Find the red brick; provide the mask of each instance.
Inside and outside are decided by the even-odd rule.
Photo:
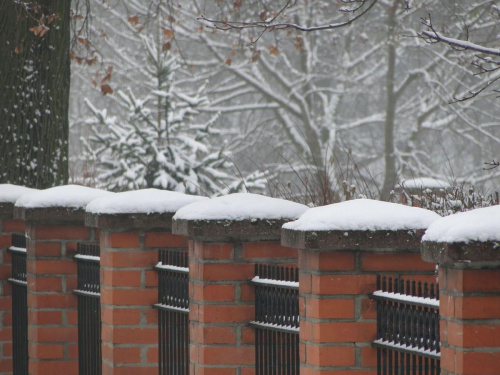
[[[66,256],[73,256],[77,254],[78,250],[78,242],[66,242],[65,244],[65,248]]]
[[[154,289],[119,289],[109,288],[105,285],[101,290],[101,303],[104,304],[120,306],[132,306],[147,305],[151,306],[158,301],[158,291]]]
[[[77,299],[75,295],[71,294],[49,294],[45,295],[39,294],[28,294],[28,306],[32,308],[77,308]]]
[[[235,296],[234,289],[234,285],[226,284],[212,284],[210,285],[194,284],[194,299],[198,301],[234,301]]]
[[[145,286],[148,287],[154,287],[158,286],[158,272],[155,270],[146,270],[145,273]]]
[[[73,342],[77,340],[77,327],[73,327],[69,328],[65,327],[34,327],[30,326],[28,330],[29,341],[42,342]]]
[[[250,263],[238,264],[230,263],[225,264],[199,264],[199,279],[207,281],[240,281],[247,280],[251,279],[254,275],[254,265]]]
[[[140,246],[139,233],[135,232],[127,232],[119,233],[113,232],[115,233],[107,233],[103,234],[104,244],[105,247],[116,248],[139,248]]]
[[[12,220],[7,219],[2,221],[2,230],[5,232],[9,232],[24,233],[25,231],[25,221],[23,220],[11,219]]]
[[[254,305],[247,306],[231,305],[199,305],[199,320],[202,322],[224,323],[241,322],[246,322],[250,321],[254,319]]]
[[[306,348],[306,352],[307,364],[315,366],[352,366],[355,362],[355,352],[353,346],[324,346],[308,345]]]
[[[66,260],[62,259],[56,260],[47,260],[43,259],[31,260],[28,259],[28,263],[34,262],[34,273],[39,274],[48,274],[52,275],[57,274],[76,274],[77,269],[75,260]]]
[[[324,299],[308,298],[306,304],[306,316],[309,318],[354,318],[354,299]]]
[[[313,340],[316,342],[328,343],[355,342],[372,342],[376,337],[376,322],[330,322],[328,323],[313,323]]]
[[[101,272],[101,283],[108,286],[119,287],[137,287],[141,286],[141,282],[142,272],[139,270],[124,270],[106,269],[102,269]]]
[[[221,365],[249,365],[254,363],[255,359],[255,354],[254,347],[238,347],[231,346],[227,347],[201,347],[200,350],[199,357],[200,364]]]
[[[373,347],[365,347],[361,348],[361,363],[363,367],[373,367],[377,366],[377,349]]]
[[[300,340],[307,341],[312,341],[313,336],[312,331],[312,323],[303,319],[302,318],[299,322],[300,326]]]
[[[12,272],[12,268],[11,265],[0,265],[0,281],[5,280],[9,277],[10,277]]]
[[[61,242],[56,242],[52,241],[48,242],[34,241],[32,247],[31,245],[29,249],[31,254],[38,256],[42,256],[61,257]],[[34,248],[33,252],[30,250]]]
[[[461,324],[450,321],[448,324],[448,343],[451,345],[467,348],[478,347],[500,347],[500,325],[490,324],[478,325],[480,324]]]
[[[146,359],[148,363],[158,364],[159,358],[159,349],[156,345],[156,347],[151,347],[147,349],[146,355]]]
[[[10,341],[12,338],[12,328],[8,328],[4,327],[0,330],[0,342],[3,341]]]
[[[157,327],[151,328],[140,328],[118,327],[112,328],[106,325],[102,325],[102,340],[105,342],[111,342],[117,344],[158,344],[158,331]]]
[[[65,239],[80,240],[84,240],[89,238],[90,229],[86,227],[80,226],[54,226],[41,225],[32,227],[31,234],[31,239]]]
[[[281,246],[278,241],[263,241],[259,242],[247,242],[243,243],[243,257],[247,259],[266,258],[266,259],[289,258],[297,258],[297,249]]]
[[[423,261],[421,257],[420,252],[416,253],[394,253],[366,252],[361,254],[361,269],[364,271],[425,271],[434,272],[436,264]]]
[[[148,247],[174,248],[187,248],[188,244],[188,240],[187,237],[179,235],[175,235],[169,232],[147,232],[145,235],[145,246]]]
[[[158,311],[155,309],[149,309],[145,311],[146,321],[147,324],[151,324],[158,325]]]
[[[500,318],[500,298],[497,296],[492,296],[488,297],[458,297],[454,298],[455,302],[455,317],[461,319],[496,319]]]
[[[38,361],[29,359],[29,366],[30,374],[78,374],[78,361]]]
[[[312,275],[308,273],[300,272],[299,273],[299,293],[302,294],[310,294],[312,291]]]
[[[240,300],[245,302],[254,301],[255,299],[255,286],[246,284],[241,284],[240,287]]]
[[[58,345],[54,344],[29,344],[29,349],[30,357],[34,359],[62,359],[64,354],[64,346],[61,344]]]
[[[208,326],[192,325],[191,328],[191,339],[195,341],[200,344],[206,345],[219,344],[235,344],[236,340],[236,336],[233,327],[218,327],[216,326],[212,327]]]
[[[251,327],[242,327],[241,330],[241,340],[242,344],[254,344],[255,342],[255,329]]]
[[[205,375],[236,375],[236,369],[234,368],[226,368],[210,367],[198,366],[196,372],[194,372],[194,370],[189,372],[190,374]],[[244,370],[244,368],[241,368],[240,371]],[[254,372],[251,374],[254,375]],[[243,375],[245,374],[240,374]]]
[[[70,358],[74,359],[78,359],[78,344],[76,343],[74,344],[66,344],[67,352],[67,357]]]
[[[28,312],[29,320],[30,324],[37,325],[58,325],[62,324],[62,311],[47,311],[31,310]]]
[[[153,268],[158,262],[157,257],[158,259],[157,251],[150,250],[148,251],[127,251],[123,250],[115,251],[109,251],[105,248],[101,253],[101,266],[104,267],[127,268]]]
[[[376,310],[377,304],[375,300],[368,298],[363,298],[361,302],[361,317],[364,319],[376,319],[377,317],[377,312]]]
[[[2,353],[0,356],[0,358],[11,358],[13,353],[13,347],[12,343],[10,343],[4,342],[2,346]]]
[[[108,306],[102,306],[102,321],[104,324],[115,325],[135,325],[139,324],[141,315],[141,310],[137,309],[111,308],[106,307]]]
[[[11,246],[12,244],[12,242],[11,235],[0,235],[0,248],[6,248]]]
[[[491,375],[499,373],[500,365],[500,357],[499,352],[460,352],[456,354],[456,368],[455,370],[457,375]]]
[[[454,350],[450,348],[442,346],[441,347],[440,349],[441,353],[441,369],[449,372],[454,374],[455,372],[455,363],[456,359]]]
[[[368,295],[374,291],[376,286],[376,275],[324,275],[322,276],[312,275],[312,293],[320,295],[355,295],[364,294]]]
[[[210,243],[194,242],[194,252],[193,256],[200,259],[234,259],[234,251],[232,243]]]
[[[75,275],[66,275],[64,278],[66,281],[65,291],[67,292],[71,292],[76,289],[77,289],[77,276]]]
[[[463,282],[460,289],[457,285],[456,291],[469,293],[472,292],[481,292],[485,293],[500,292],[500,270],[497,269],[493,270],[483,270],[463,270]]]
[[[354,252],[322,252],[300,251],[300,269],[317,270],[328,270],[332,271],[336,270],[345,271],[350,271],[354,270],[355,263],[354,260]]]
[[[31,274],[28,278],[28,284],[31,291],[39,292],[43,291],[50,292],[62,292],[62,277],[49,277],[31,276]]]
[[[113,362],[114,366],[121,363],[141,363],[141,347],[114,347],[110,348],[109,346],[105,345],[103,348],[103,352],[102,354],[103,358]]]

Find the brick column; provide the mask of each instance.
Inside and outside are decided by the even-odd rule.
[[[297,217],[305,210],[305,206],[252,194],[256,199],[253,203],[254,212],[272,210],[273,201],[279,201],[294,205],[295,210],[301,212],[294,217],[264,220],[251,210],[246,215],[244,206],[245,198],[238,195],[217,198],[190,206],[178,211],[173,223],[173,233],[189,236],[189,287],[190,299],[189,303],[190,335],[190,375],[249,375],[255,373],[255,330],[248,324],[255,319],[255,303],[254,288],[248,281],[254,277],[255,263],[282,264],[296,265],[297,250],[280,245],[280,229],[283,223]],[[211,212],[214,219],[204,220],[195,218],[197,211],[202,218],[206,212]],[[217,217],[217,204],[220,200],[225,202],[224,212]],[[279,208],[274,208],[273,214],[280,218]],[[187,212],[189,219],[182,219]],[[233,219],[239,213],[239,220]],[[196,214],[191,215],[187,210]]]
[[[153,305],[158,303],[158,285],[157,272],[154,268],[158,261],[158,248],[170,248],[176,250],[186,250],[188,242],[186,237],[171,234],[172,217],[176,209],[201,198],[155,189],[149,189],[117,194],[97,200],[87,207],[86,225],[99,229],[100,236],[101,278],[102,364],[102,375],[158,375],[158,314]]]
[[[307,230],[290,228],[290,222],[282,231],[282,244],[299,249],[299,297],[300,319],[300,347],[301,375],[340,373],[345,374],[376,374],[377,351],[371,344],[376,338],[376,302],[368,298],[376,289],[376,278],[378,274],[389,275],[429,281],[435,281],[435,266],[421,260],[419,249],[422,230],[384,230],[383,225],[384,219],[379,223],[378,219],[384,216],[384,210],[391,210],[390,203],[380,202],[383,206],[378,209],[367,209],[361,218],[367,227],[376,226],[380,230],[350,230],[348,226],[357,225],[359,220],[355,213],[354,222],[349,212],[359,212],[359,207],[349,208],[348,204],[363,205],[363,200],[340,203],[348,209],[336,211],[336,204],[309,210],[297,223],[309,216],[314,216],[317,210],[331,210],[327,216],[324,211],[318,214],[324,218],[324,222],[316,223],[318,230],[314,230],[314,222]],[[327,230],[330,219],[335,222],[334,228],[344,224],[346,229],[336,230]]]
[[[25,228],[24,221],[14,219],[14,204],[17,199],[24,194],[31,192],[35,192],[37,190],[9,184],[0,184],[0,375],[11,375],[13,370],[12,335],[12,314],[11,285],[8,280],[12,273],[11,254],[7,251],[11,245],[12,233],[18,233],[24,235]]]
[[[440,313],[441,364],[441,374],[473,375],[500,374],[500,253],[498,249],[500,241],[479,242],[472,240],[468,243],[462,242],[453,243],[435,242],[422,242],[422,255],[425,260],[439,263]],[[492,219],[485,216],[483,220],[474,219],[463,224],[467,226],[476,223],[491,224]],[[460,229],[456,227],[457,232],[466,233],[467,228]],[[452,216],[465,215],[457,214]]]
[[[108,193],[100,190],[70,185],[45,190],[24,196],[16,202],[15,217],[26,221],[27,251],[28,328],[29,375],[40,375],[64,374],[73,375],[78,373],[78,356],[77,299],[73,292],[76,287],[76,262],[72,259],[76,252],[76,243],[82,241],[96,241],[96,236],[93,230],[84,226],[84,208],[89,201],[96,197]],[[62,206],[55,206],[54,196],[58,196]],[[74,203],[68,200],[77,193]]]

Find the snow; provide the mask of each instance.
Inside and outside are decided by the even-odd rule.
[[[423,188],[438,189],[450,188],[452,186],[448,182],[442,181],[434,178],[424,177],[417,177],[417,178],[405,180],[400,183],[403,188],[410,189],[419,189]]]
[[[307,206],[297,203],[276,198],[268,197],[256,194],[246,193],[237,193],[211,199],[203,202],[198,202],[182,208],[174,215],[174,220],[226,220],[239,221],[255,219],[269,220],[274,219],[296,219],[308,209]]]
[[[86,211],[95,214],[115,214],[138,213],[147,213],[145,214],[175,212],[182,207],[195,202],[205,201],[209,198],[199,196],[187,195],[182,193],[151,188],[114,194],[111,196],[104,196],[93,201],[86,207]]]
[[[255,276],[251,281],[254,283],[268,285],[287,287],[297,289],[299,288],[299,282],[289,281],[278,280],[265,278],[260,278],[259,276]]]
[[[38,190],[25,187],[16,185],[8,184],[0,184],[0,202],[10,203],[14,203],[23,195],[28,193],[32,193],[38,191]]]
[[[366,231],[385,230],[407,230],[424,229],[428,228],[431,223],[439,219],[439,215],[431,211],[420,208],[407,206],[398,204],[367,199],[358,199],[310,209],[297,220],[283,225],[283,228],[301,231],[360,230]]]
[[[479,241],[483,242],[490,241],[500,241],[500,206],[490,206],[492,207],[481,208],[465,212],[458,213],[442,218],[430,225],[421,241],[426,241],[450,243],[461,242]]]
[[[182,267],[170,265],[163,264],[160,262],[159,261],[155,267],[155,269],[165,270],[184,273],[189,273],[189,268],[187,267]]]
[[[393,301],[411,304],[426,305],[435,308],[439,308],[439,300],[434,298],[413,296],[409,295],[391,292],[387,292],[379,290],[373,293],[373,296],[381,297],[385,299],[389,299]]]
[[[16,207],[29,208],[65,207],[76,208],[85,208],[86,205],[93,200],[104,195],[112,195],[112,193],[102,190],[76,185],[65,185],[38,191],[21,196],[15,203]]]

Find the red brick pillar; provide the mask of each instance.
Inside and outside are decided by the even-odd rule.
[[[158,261],[158,248],[186,249],[188,241],[186,237],[171,234],[172,217],[176,209],[202,198],[176,193],[151,189],[116,194],[111,197],[100,198],[88,206],[86,220],[87,225],[99,229],[100,234],[101,280],[102,362],[102,375],[150,375],[158,374],[158,314],[153,305],[158,303],[158,285],[157,272],[154,268]]]
[[[0,375],[11,375],[13,370],[12,335],[12,319],[11,288],[8,278],[11,277],[11,255],[8,250],[11,245],[12,233],[18,233],[24,235],[25,228],[24,221],[14,219],[14,203],[23,194],[36,191],[24,187],[7,184],[2,184],[0,187]]]
[[[72,293],[76,286],[76,262],[72,259],[76,252],[76,243],[82,241],[95,241],[96,237],[93,230],[84,226],[85,205],[95,198],[108,192],[100,190],[71,185],[54,188],[23,196],[16,202],[15,217],[26,221],[27,250],[28,328],[29,375],[40,375],[65,374],[72,375],[78,373],[77,297]]]
[[[500,253],[499,249],[500,237],[500,227],[499,220],[500,208],[499,206],[452,215],[441,219],[429,228],[422,244],[422,256],[426,261],[439,263],[440,315],[441,362],[441,374],[473,375],[500,374]],[[490,234],[485,242],[478,241],[478,234],[484,236],[489,230]],[[495,233],[491,233],[491,226],[496,226]],[[442,228],[448,229],[449,237]],[[458,235],[455,242],[453,235]],[[496,217],[492,214],[496,210]]]
[[[297,250],[280,245],[280,229],[283,223],[296,218],[308,207],[285,201],[251,194],[235,194],[192,205],[178,211],[173,221],[173,233],[189,236],[189,291],[190,295],[189,308],[190,330],[190,375],[250,375],[255,373],[255,331],[248,324],[255,319],[254,288],[249,282],[255,275],[255,263],[296,264]],[[246,204],[251,199],[251,208]]]
[[[411,219],[401,220],[398,213],[392,214],[393,204],[368,200],[356,200],[322,207],[311,209],[297,221],[285,225],[282,231],[282,244],[299,249],[299,286],[301,375],[340,373],[345,374],[376,374],[376,349],[371,344],[376,338],[376,302],[368,298],[376,289],[376,278],[378,274],[434,280],[435,266],[421,260],[420,253],[420,240],[423,230],[415,226]],[[424,215],[435,221],[438,216],[430,212]],[[398,205],[404,209],[416,210],[425,210]],[[377,230],[352,230],[361,227]]]

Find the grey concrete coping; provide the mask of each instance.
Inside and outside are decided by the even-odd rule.
[[[238,221],[228,220],[181,220],[173,220],[172,225],[172,233],[187,236],[192,239],[201,240],[219,240],[223,239],[232,240],[252,241],[257,240],[280,240],[281,228],[283,224],[290,221],[290,219],[254,219]]]
[[[4,219],[9,218],[13,218],[14,216],[14,203],[8,202],[0,202],[0,217]]]
[[[14,218],[31,222],[57,224],[61,224],[65,225],[69,224],[84,225],[85,210],[83,208],[63,207],[57,207],[35,208],[14,207]]]
[[[106,229],[161,229],[170,230],[172,227],[172,218],[175,213],[153,213],[149,214],[145,213],[131,213],[109,214],[99,214],[87,212],[85,216],[85,225],[91,227]]]
[[[334,250],[377,250],[386,251],[411,250],[415,252],[419,252],[422,237],[424,233],[424,229],[420,230],[374,231],[362,231],[358,230],[344,231],[300,231],[288,229],[282,229],[281,245],[301,249]]]
[[[488,263],[491,265],[496,264],[500,264],[500,242],[492,241],[486,242],[472,241],[468,243],[462,242],[452,243],[434,242],[426,241],[422,243],[421,249],[422,259],[429,262],[434,262],[443,265],[460,264],[464,266],[470,265],[472,268],[475,263],[481,264]]]

